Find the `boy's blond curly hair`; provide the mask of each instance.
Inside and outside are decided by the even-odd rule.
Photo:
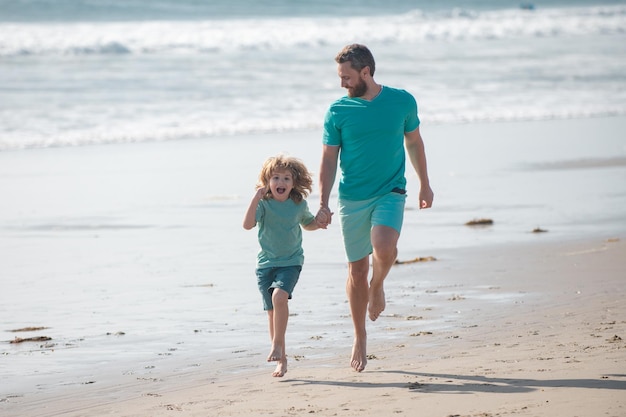
[[[307,197],[312,190],[312,177],[305,165],[300,159],[283,154],[280,154],[276,156],[268,158],[264,163],[260,173],[257,187],[267,187],[273,174],[279,172],[290,171],[293,178],[294,186],[289,197],[297,203],[301,202],[305,198]],[[263,197],[266,199],[272,198],[269,188],[267,194]]]

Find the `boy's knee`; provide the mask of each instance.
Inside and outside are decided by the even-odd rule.
[[[285,291],[281,289],[277,288],[272,292],[272,301],[274,304],[279,303],[286,303],[288,300],[289,294]]]

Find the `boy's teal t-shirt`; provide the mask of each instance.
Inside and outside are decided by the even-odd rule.
[[[340,166],[342,175],[339,185],[340,198],[348,200],[364,200],[391,192],[395,187],[406,188],[404,134],[415,130],[420,124],[417,111],[417,104],[413,96],[404,90],[383,86],[379,95],[371,101],[345,96],[334,102],[329,108],[325,116],[323,144],[340,147]]]
[[[314,220],[314,215],[310,212],[306,199],[297,204],[291,199],[281,202],[271,199],[262,199],[257,206],[256,215],[256,220],[258,227],[258,238],[261,248],[257,256],[257,268],[277,267],[303,265],[304,261],[304,255],[302,245],[302,232],[301,225],[306,225]]]

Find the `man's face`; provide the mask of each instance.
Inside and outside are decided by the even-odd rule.
[[[367,86],[365,82],[362,77],[360,72],[352,68],[350,62],[345,62],[338,65],[338,75],[341,80],[341,86],[347,89],[349,97],[361,97],[365,94],[367,90]]]

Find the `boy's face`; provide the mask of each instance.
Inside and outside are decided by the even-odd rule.
[[[269,183],[271,193],[274,199],[278,201],[286,201],[289,197],[290,193],[293,189],[294,185],[292,174],[290,171],[282,171],[278,172],[274,172],[271,177]]]

